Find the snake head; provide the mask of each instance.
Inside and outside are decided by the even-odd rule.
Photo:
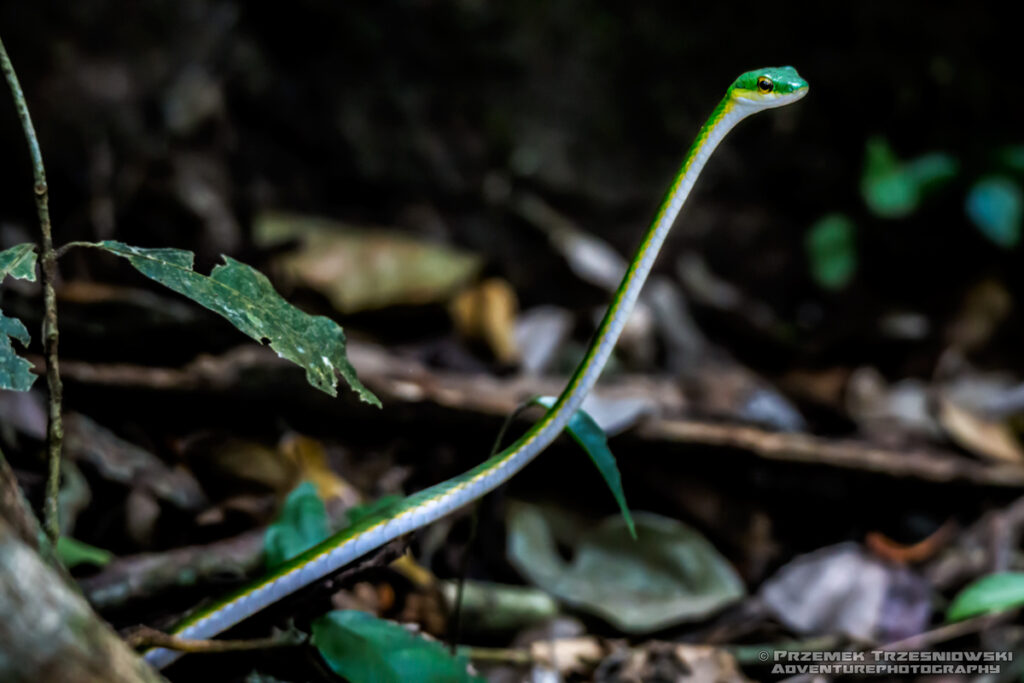
[[[729,90],[730,97],[739,104],[743,104],[758,109],[784,106],[800,99],[808,93],[809,85],[792,66],[762,68],[747,72],[738,77]]]

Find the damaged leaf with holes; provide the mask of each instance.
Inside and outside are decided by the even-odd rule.
[[[24,348],[32,341],[29,334],[22,321],[6,316],[0,311],[0,389],[28,391],[37,377],[31,372],[32,363],[16,354],[11,339],[17,339]],[[29,242],[8,248],[0,253],[0,284],[8,276],[19,280],[36,281],[36,257],[35,246]]]
[[[278,355],[303,367],[310,384],[332,396],[336,396],[337,374],[341,375],[363,402],[380,407],[379,399],[360,382],[346,355],[346,339],[342,328],[329,318],[307,314],[284,300],[264,275],[252,268],[224,255],[225,263],[214,268],[208,277],[193,270],[194,255],[191,251],[169,248],[137,248],[114,240],[88,244],[128,260],[141,273],[224,317],[242,332],[261,343],[265,340]]]

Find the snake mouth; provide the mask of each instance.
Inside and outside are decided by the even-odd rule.
[[[809,88],[806,84],[798,87],[790,92],[784,93],[775,92],[771,93],[745,92],[735,94],[735,99],[740,102],[745,104],[752,105],[759,109],[764,108],[772,108],[784,106],[800,100],[808,94]]]

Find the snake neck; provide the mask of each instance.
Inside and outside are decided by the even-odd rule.
[[[549,412],[552,422],[567,423],[596,383],[637,301],[659,251],[710,156],[731,129],[756,110],[726,95],[705,122],[687,153],[674,181],[667,192],[654,219],[644,236],[621,282],[585,356],[557,402]]]

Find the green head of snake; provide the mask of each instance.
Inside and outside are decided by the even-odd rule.
[[[809,89],[808,84],[791,65],[782,67],[770,67],[747,72],[738,77],[730,87],[728,93],[729,99],[739,105],[750,107],[756,110],[783,106],[799,100],[806,95]]]

